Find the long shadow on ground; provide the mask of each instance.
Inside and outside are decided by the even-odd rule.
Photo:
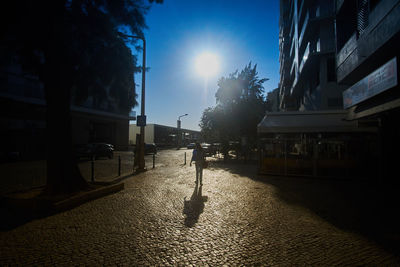
[[[183,212],[186,216],[184,222],[186,227],[192,227],[197,223],[201,213],[203,213],[205,204],[203,203],[207,202],[208,198],[207,196],[203,196],[202,193],[202,185],[198,186],[196,182],[196,186],[190,199],[188,200],[184,199],[184,207]]]
[[[0,198],[0,211],[2,218],[0,225],[0,231],[7,231],[22,225],[31,221],[35,219],[43,218],[53,214],[52,207],[52,203],[57,201],[57,200],[65,198],[65,196],[61,196],[53,199],[47,197],[43,197],[42,192],[44,188],[36,188],[21,193],[13,194],[12,193],[12,197],[4,197],[4,196]]]
[[[119,182],[124,179],[129,176],[123,176],[113,182],[102,182],[90,183],[88,188],[76,192],[50,195],[44,193],[44,187],[37,188],[22,192],[10,194],[7,196],[0,196],[0,213],[2,217],[0,221],[0,231],[7,231],[22,225],[36,219],[43,218],[78,206],[84,203],[106,195],[114,193],[123,189],[124,184]]]
[[[325,179],[258,175],[256,164],[245,164],[239,161],[224,162],[222,161],[213,161],[210,165],[210,170],[217,169],[222,169],[232,173],[247,177],[273,186],[277,189],[277,196],[284,201],[290,204],[300,205],[310,210],[325,220],[341,229],[358,233],[379,244],[388,251],[400,256],[400,216],[398,216],[400,199],[398,192],[400,187],[380,183],[378,177],[373,181],[369,181],[358,179],[345,179],[329,180]]]

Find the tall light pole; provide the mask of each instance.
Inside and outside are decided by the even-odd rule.
[[[143,41],[143,49],[142,70],[142,80],[141,101],[141,114],[137,119],[137,126],[140,126],[140,140],[139,161],[139,167],[138,171],[145,171],[145,166],[144,153],[145,148],[144,144],[145,130],[146,123],[145,108],[145,84],[146,62],[146,41],[144,37],[138,36],[127,35],[122,33],[118,33],[121,37],[126,38],[128,38],[139,39]]]
[[[178,116],[177,124],[178,134],[178,140],[177,140],[178,142],[177,149],[181,148],[180,147],[180,142],[182,137],[180,129],[181,129],[181,122],[180,118],[188,115],[189,114],[185,114]]]

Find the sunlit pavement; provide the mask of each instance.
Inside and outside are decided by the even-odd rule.
[[[125,180],[125,190],[82,205],[74,209],[49,217],[33,221],[6,232],[0,232],[0,265],[61,265],[70,266],[79,265],[152,265],[234,266],[241,265],[319,265],[323,266],[342,265],[400,265],[399,259],[388,250],[370,238],[351,229],[350,225],[315,212],[315,207],[327,202],[315,200],[310,203],[301,200],[301,194],[308,195],[307,188],[319,191],[309,193],[322,200],[327,189],[326,181],[317,186],[315,181],[270,177],[257,180],[253,165],[212,163],[204,172],[203,187],[196,187],[194,166],[189,167],[190,150],[167,150],[158,152],[155,169],[152,169],[151,156],[147,162],[148,171]],[[184,155],[187,151],[187,164],[184,166]],[[296,187],[304,192],[297,194]]]

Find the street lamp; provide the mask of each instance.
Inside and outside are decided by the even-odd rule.
[[[180,147],[180,142],[182,138],[181,131],[180,132],[181,126],[181,122],[180,118],[189,115],[187,114],[182,114],[184,115],[180,115],[178,118],[177,123],[178,134],[178,138],[177,142],[178,140],[177,144],[178,142],[177,149],[181,148]]]
[[[140,126],[140,140],[139,161],[139,167],[138,171],[145,171],[145,167],[144,152],[145,148],[144,144],[145,130],[146,123],[145,108],[145,83],[146,61],[146,41],[144,37],[138,36],[127,35],[119,32],[118,34],[122,37],[125,38],[141,39],[143,42],[143,49],[142,70],[142,80],[141,101],[141,114],[137,119],[137,126]]]

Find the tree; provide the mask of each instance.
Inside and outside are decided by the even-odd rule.
[[[226,145],[230,141],[240,141],[242,137],[245,137],[251,145],[255,144],[257,135],[257,125],[261,120],[265,114],[266,106],[263,83],[269,79],[259,79],[257,69],[257,65],[252,66],[251,62],[241,71],[235,71],[226,77],[222,77],[217,81],[218,88],[215,95],[217,105],[213,108],[209,108],[204,111],[199,125],[203,136],[207,140],[215,141],[215,139]]]
[[[104,98],[104,90],[110,90],[117,94],[133,91],[133,73],[135,69],[136,60],[132,57],[124,42],[117,34],[122,27],[132,34],[143,36],[142,29],[146,27],[144,17],[150,5],[141,0],[114,1],[110,0],[85,0],[43,1],[21,0],[3,4],[1,8],[2,29],[0,38],[2,54],[13,55],[29,72],[37,74],[44,85],[45,97],[47,108],[46,123],[47,145],[47,192],[53,193],[69,191],[75,191],[88,185],[81,175],[73,156],[71,133],[70,115],[71,93],[75,93],[77,101],[81,101],[90,94],[97,94],[99,99]],[[135,94],[131,93],[126,101],[134,102]],[[125,72],[116,73],[114,67],[118,70],[125,69]]]

